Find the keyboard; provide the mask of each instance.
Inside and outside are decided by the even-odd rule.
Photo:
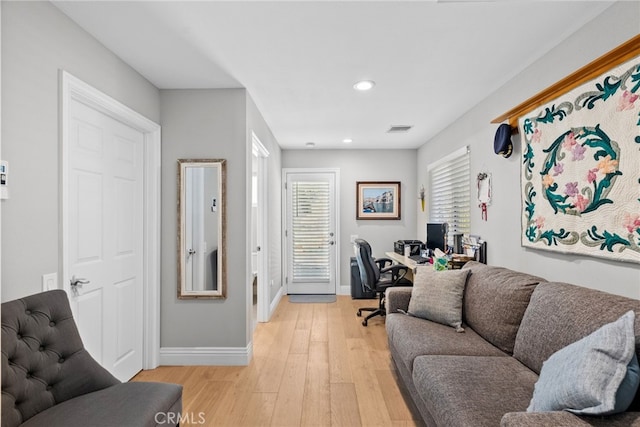
[[[429,263],[430,258],[423,257],[419,255],[410,255],[409,258],[419,264]]]

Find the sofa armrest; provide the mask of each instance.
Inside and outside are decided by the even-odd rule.
[[[389,314],[398,312],[399,309],[406,312],[408,310],[409,302],[411,297],[412,287],[398,286],[394,287],[386,288],[385,301],[386,313]]]
[[[627,412],[615,415],[600,417],[580,417],[566,411],[556,411],[552,412],[539,412],[535,413],[525,412],[514,412],[505,414],[501,420],[500,427],[544,427],[595,426],[593,427],[606,426],[631,426],[640,427],[640,412]]]

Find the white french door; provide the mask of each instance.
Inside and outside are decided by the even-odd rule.
[[[64,268],[71,282],[64,287],[70,290],[69,295],[76,322],[86,348],[94,358],[120,380],[126,381],[143,368],[143,325],[144,235],[143,225],[144,199],[144,133],[72,98],[68,107],[68,139],[65,155],[65,165],[67,204],[63,220],[67,224]]]
[[[336,294],[338,252],[336,183],[338,178],[338,170],[309,170],[305,171],[284,169],[286,216],[285,233],[286,245],[286,274],[287,294]]]

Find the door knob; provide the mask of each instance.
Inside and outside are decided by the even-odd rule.
[[[87,279],[81,278],[76,278],[74,274],[70,280],[70,282],[71,288],[75,290],[79,287],[81,287],[85,284],[87,284],[91,282]]]

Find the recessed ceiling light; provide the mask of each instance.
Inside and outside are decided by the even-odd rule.
[[[375,82],[371,80],[363,80],[354,84],[354,89],[361,91],[367,91],[371,89],[375,86]]]
[[[308,148],[313,148],[315,147],[315,143],[313,142],[306,142],[305,146]]]
[[[354,141],[350,138],[344,138],[342,142],[346,144],[349,144],[353,142]]]

